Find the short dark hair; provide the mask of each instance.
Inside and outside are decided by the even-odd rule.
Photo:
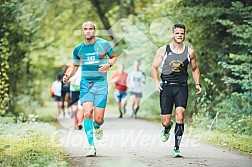
[[[174,24],[172,28],[172,32],[174,32],[175,28],[180,28],[184,29],[185,32],[186,30],[185,25],[183,24]]]
[[[64,74],[62,73],[63,74],[59,73],[57,76],[57,80],[61,80],[62,79]]]

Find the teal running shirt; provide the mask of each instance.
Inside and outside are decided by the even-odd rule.
[[[96,41],[92,44],[88,45],[83,42],[76,46],[73,52],[73,56],[74,62],[76,62],[80,64],[82,68],[82,76],[81,80],[99,81],[103,81],[107,79],[107,72],[103,73],[99,72],[99,66],[102,64],[106,64],[107,62],[107,56],[111,56],[114,52],[114,50],[111,45],[108,41],[100,38],[96,38]]]

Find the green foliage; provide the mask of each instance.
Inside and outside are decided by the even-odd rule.
[[[221,103],[217,104],[215,110],[218,110],[220,113],[219,119],[220,119],[218,127],[216,127],[218,130],[223,131],[235,132],[235,133],[247,135],[252,135],[252,131],[251,127],[252,125],[251,112],[252,114],[251,102],[248,101],[248,99],[244,98],[242,94],[236,93],[232,93],[232,94],[224,99]]]
[[[18,166],[16,167],[24,166],[69,166],[69,164],[64,161],[64,154],[63,149],[59,147],[55,147],[55,146],[51,144],[51,137],[55,129],[48,124],[42,123],[22,123],[14,124],[10,118],[0,118],[0,127],[1,131],[0,138],[0,166]]]
[[[31,41],[38,28],[36,24],[40,19],[38,13],[42,10],[35,10],[34,7],[36,5],[35,1],[20,2],[12,0],[10,1],[1,1],[1,31],[0,29],[1,46],[4,46],[5,48],[1,50],[1,59],[4,58],[1,65],[3,76],[1,79],[4,89],[1,89],[1,94],[5,94],[5,99],[1,105],[6,106],[6,98],[8,102],[9,108],[1,108],[2,115],[3,114],[7,113],[7,109],[10,111],[16,111],[15,105],[17,101],[21,99],[19,94],[26,94],[30,95],[32,89],[25,89],[31,87],[33,79],[30,72],[30,68],[29,59],[26,59],[26,55],[29,50],[30,46],[32,45]],[[13,78],[9,81],[8,78]],[[7,74],[7,77],[4,75]],[[18,112],[14,113],[17,114]]]
[[[114,47],[120,56],[117,63],[125,63],[126,70],[130,72],[134,60],[141,59],[141,68],[150,79],[151,75],[151,64],[157,48],[168,43],[170,39],[170,28],[162,24],[153,24],[158,18],[165,18],[171,21],[165,24],[182,23],[186,25],[186,42],[191,45],[197,54],[197,62],[202,75],[201,83],[205,92],[199,97],[195,95],[195,85],[191,76],[189,80],[189,98],[187,112],[187,116],[193,118],[193,126],[198,125],[208,129],[210,128],[224,132],[233,132],[246,135],[251,135],[251,123],[249,119],[251,115],[251,92],[252,88],[251,81],[251,70],[252,20],[251,16],[252,8],[252,1],[236,1],[228,0],[224,1],[214,0],[210,1],[202,0],[181,0],[177,1],[167,0],[151,0],[95,1],[84,1],[79,0],[67,1],[43,1],[38,4],[37,0],[22,1],[8,0],[2,0],[0,7],[1,22],[0,39],[1,70],[0,75],[1,99],[0,113],[6,116],[8,111],[19,120],[26,122],[31,114],[37,115],[38,109],[51,99],[47,90],[63,64],[71,64],[73,48],[83,40],[80,32],[82,21],[91,20],[96,23],[99,30],[105,29],[104,20],[108,21],[117,37],[127,36]],[[158,95],[153,93],[142,105],[139,114],[145,117],[150,115],[159,116]],[[121,22],[118,27],[112,27],[120,18],[127,18],[132,26]],[[41,120],[50,120],[54,117],[50,114],[37,118]],[[98,11],[104,12],[104,19],[98,15]],[[146,88],[151,88],[150,80]],[[0,148],[8,150],[8,145]],[[93,6],[98,2],[100,6]],[[113,104],[110,97],[109,103]]]
[[[224,82],[228,87],[231,92],[237,91],[238,92],[243,93],[244,96],[242,97],[246,98],[252,102],[251,100],[252,94],[251,95],[252,85],[251,81],[252,79],[252,57],[249,55],[242,55],[230,54],[230,58],[229,61],[225,62],[220,62],[220,63],[225,70],[228,75],[227,75],[223,78],[222,79]]]
[[[9,51],[7,45],[8,47],[8,41],[7,39],[8,33],[5,33],[3,37],[0,40],[0,63],[1,61],[0,67],[1,71],[0,72],[0,114],[3,115],[4,115],[8,108],[9,94],[8,96],[9,86],[9,78],[7,72],[7,71],[9,68],[8,58],[9,56]]]

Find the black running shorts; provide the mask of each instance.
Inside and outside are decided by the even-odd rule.
[[[160,101],[161,115],[173,114],[172,113],[173,106],[175,103],[175,108],[178,107],[182,107],[186,109],[188,97],[188,85],[175,85],[163,84],[162,87],[163,89],[160,94]]]
[[[70,93],[71,105],[77,105],[77,102],[79,99],[80,92],[78,91],[71,91]]]

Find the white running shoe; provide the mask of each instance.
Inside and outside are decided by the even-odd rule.
[[[86,157],[92,157],[96,156],[96,148],[94,146],[90,146],[89,149],[88,154],[87,152]]]

